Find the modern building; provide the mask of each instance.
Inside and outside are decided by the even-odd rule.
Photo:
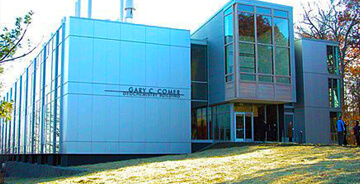
[[[297,135],[297,139],[309,143],[322,143],[327,144],[337,142],[337,137],[336,122],[341,113],[341,98],[340,100],[341,79],[339,71],[339,54],[338,43],[329,41],[305,39],[295,41],[296,55],[297,95],[298,97],[295,106],[295,120],[297,127],[297,131],[302,131],[304,136],[300,139]]]
[[[11,122],[6,122],[2,119],[0,125],[0,148],[2,159],[65,166],[116,160],[133,157],[172,154],[185,154],[212,143],[219,142],[288,142],[287,127],[290,122],[294,123],[294,140],[298,142],[329,143],[333,137],[330,119],[336,116],[341,106],[339,96],[334,93],[339,87],[338,63],[336,59],[337,43],[305,39],[295,42],[294,36],[292,7],[250,0],[232,0],[190,36],[190,31],[79,17],[67,17],[56,32],[9,91],[1,95],[1,100],[14,102],[14,114]],[[310,86],[326,86],[319,88],[315,96]],[[321,104],[312,100],[321,95]],[[325,128],[316,132],[315,126]],[[313,68],[314,62],[318,68]],[[328,89],[328,80],[331,85]]]

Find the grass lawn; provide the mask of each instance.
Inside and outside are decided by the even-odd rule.
[[[188,155],[168,156],[146,159],[139,159],[109,163],[81,166],[76,168],[84,168],[89,170],[89,172],[78,176],[67,178],[32,180],[12,180],[9,182],[26,182],[77,183],[360,183],[360,149],[334,146],[294,145],[266,144],[262,145],[210,150],[198,153]]]

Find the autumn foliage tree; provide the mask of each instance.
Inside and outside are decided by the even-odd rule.
[[[329,0],[327,8],[317,2],[306,4],[308,5],[303,5],[303,15],[298,28],[298,34],[302,37],[335,41],[339,43],[340,51],[340,74],[343,80],[341,83],[341,93],[343,110],[343,114],[346,120],[352,120],[359,119],[360,111],[359,107],[360,103],[359,99],[360,97],[359,91],[360,85],[359,81],[360,79],[360,68],[359,64],[360,58],[360,0]]]
[[[4,26],[0,32],[0,76],[4,70],[1,64],[6,62],[13,61],[19,59],[28,55],[36,49],[35,47],[28,51],[20,55],[15,55],[22,46],[26,34],[32,19],[33,11],[28,12],[23,18],[21,17],[16,18],[15,25],[14,29],[9,29]],[[0,101],[0,118],[4,118],[8,121],[11,120],[11,113],[13,109],[13,103],[9,102]],[[29,44],[29,39],[28,42]]]

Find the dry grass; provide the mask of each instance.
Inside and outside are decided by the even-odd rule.
[[[77,167],[89,169],[89,173],[69,178],[55,179],[48,179],[42,180],[52,183],[360,183],[360,148],[348,148],[333,146],[316,146],[310,145],[306,146],[266,145],[259,145],[257,146],[251,146],[234,148],[211,150],[199,153],[188,155],[168,156],[146,159],[140,159],[101,164],[99,164]],[[33,182],[34,180],[25,180],[17,182]]]

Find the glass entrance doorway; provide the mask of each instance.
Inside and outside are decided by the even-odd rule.
[[[254,138],[253,121],[253,113],[235,113],[234,117],[235,127],[235,141],[237,142],[254,141],[253,136]]]

